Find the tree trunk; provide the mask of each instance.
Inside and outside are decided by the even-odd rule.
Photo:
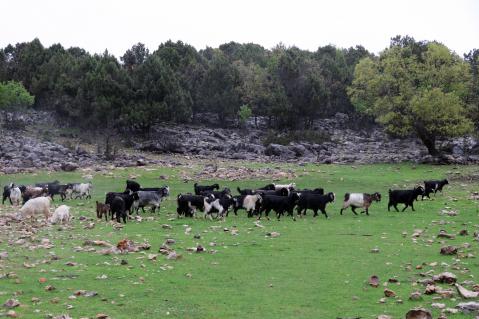
[[[441,155],[441,154],[437,149],[435,145],[436,140],[435,136],[432,136],[425,133],[418,133],[418,136],[421,140],[428,150],[429,154],[435,157],[437,157]]]

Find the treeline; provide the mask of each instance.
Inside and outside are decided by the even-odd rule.
[[[196,114],[206,112],[217,113],[219,126],[235,123],[242,114],[266,117],[271,128],[308,129],[316,118],[329,116],[339,112],[357,114],[347,95],[347,87],[352,83],[355,65],[363,58],[373,56],[362,46],[346,49],[339,49],[330,45],[321,47],[315,52],[279,45],[270,50],[256,44],[241,44],[232,42],[213,48],[198,51],[187,43],[169,41],[160,45],[153,53],[139,42],[124,53],[119,60],[106,51],[102,54],[91,54],[79,47],[65,48],[58,44],[45,48],[37,38],[30,42],[10,45],[0,50],[0,82],[13,81],[21,82],[28,91],[35,96],[35,107],[41,109],[51,109],[73,125],[88,128],[117,128],[147,131],[155,124],[167,121],[181,123],[194,121]]]

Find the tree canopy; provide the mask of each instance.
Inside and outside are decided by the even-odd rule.
[[[348,90],[351,100],[356,109],[373,117],[387,129],[392,134],[400,137],[415,135],[421,139],[431,155],[439,155],[435,145],[437,138],[460,136],[472,130],[472,123],[466,114],[466,105],[471,86],[471,75],[469,65],[462,59],[442,44],[434,42],[418,42],[409,37],[397,37],[391,40],[391,46],[385,50],[377,57],[368,57],[363,59],[355,66],[354,79]]]
[[[420,126],[430,127],[429,120],[423,118],[421,123],[413,105],[442,97],[453,105],[436,104],[453,114],[435,122],[439,125],[448,119],[447,130],[435,131],[427,130],[422,139],[430,145],[438,137],[452,135],[469,130],[470,126],[465,113],[479,128],[478,50],[473,50],[462,59],[443,45],[433,42],[419,42],[408,36],[392,38],[391,45],[377,57],[361,46],[344,49],[329,45],[310,51],[279,44],[270,50],[253,43],[244,44],[232,42],[198,51],[190,45],[182,42],[167,41],[151,52],[143,43],[136,43],[118,59],[107,51],[102,54],[91,54],[79,47],[64,48],[60,43],[45,48],[39,40],[9,45],[0,50],[0,82],[15,81],[22,84],[26,90],[35,96],[34,108],[53,110],[72,125],[84,128],[115,130],[133,132],[147,132],[153,127],[163,122],[195,122],[199,113],[213,113],[217,115],[217,126],[240,125],[241,106],[247,105],[255,122],[260,117],[265,118],[270,128],[293,129],[310,129],[315,120],[343,112],[355,117],[374,117],[387,128],[390,133],[402,136],[413,133],[419,136]],[[438,117],[442,113],[431,112]]]

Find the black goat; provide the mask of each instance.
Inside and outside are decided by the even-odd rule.
[[[139,197],[137,192],[126,191],[122,193],[114,192],[110,192],[106,194],[105,203],[110,205],[110,209],[112,214],[112,219],[113,217],[113,201],[116,197],[120,197],[123,199],[125,206],[125,211],[128,211],[131,216],[132,212],[131,208],[135,200],[139,200]]]
[[[306,210],[309,209],[313,210],[314,214],[313,217],[318,216],[318,209],[324,214],[326,218],[330,218],[329,217],[326,212],[325,208],[328,203],[334,202],[335,198],[335,194],[331,192],[324,195],[312,193],[301,193],[298,202],[297,213],[299,216],[306,215]]]
[[[389,190],[389,194],[388,211],[390,211],[390,207],[392,206],[398,211],[397,205],[401,203],[406,205],[405,206],[402,211],[404,211],[407,207],[411,207],[414,212],[415,210],[413,204],[417,197],[424,194],[424,189],[421,185],[411,190]]]
[[[13,205],[12,200],[10,198],[11,187],[12,189],[14,185],[12,182],[11,184],[7,185],[4,186],[2,200],[2,206],[7,198],[8,198],[10,202],[11,205]]]
[[[120,223],[122,218],[125,224],[126,224],[127,216],[125,204],[125,202],[123,198],[119,196],[115,196],[112,201],[110,207],[112,214],[112,220],[116,215],[116,219],[118,223]]]
[[[279,220],[282,215],[283,217],[285,210],[289,215],[293,216],[294,207],[299,198],[299,194],[293,193],[287,196],[270,195],[266,195],[262,196],[262,200],[261,207],[259,213],[258,219],[260,219],[263,211],[267,219],[269,219],[269,214],[271,210],[275,210],[278,220]]]
[[[48,184],[47,187],[47,191],[49,196],[54,200],[54,195],[60,195],[62,202],[66,198],[68,189],[72,190],[72,186],[68,184],[67,185],[63,185],[55,183],[53,184]]]
[[[127,180],[126,183],[126,190],[124,191],[131,190],[132,192],[136,192],[139,191],[141,187],[139,183],[135,181],[129,180]]]
[[[195,195],[201,195],[202,192],[209,191],[219,190],[219,184],[207,185],[201,186],[203,185],[199,185],[196,183],[195,182],[194,187]]]

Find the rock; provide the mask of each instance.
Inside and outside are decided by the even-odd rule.
[[[394,318],[388,315],[380,315],[375,318],[377,319],[392,319]]]
[[[462,297],[466,299],[473,298],[478,298],[479,296],[479,292],[471,291],[467,289],[456,283],[455,285],[459,293]]]
[[[455,307],[464,313],[465,314],[472,314],[479,315],[479,302],[473,301],[470,302],[460,303]]]
[[[270,156],[275,156],[279,157],[283,159],[290,159],[295,158],[295,153],[288,148],[288,147],[278,144],[270,144],[266,147],[265,151],[265,155]]]
[[[435,282],[445,283],[450,284],[454,284],[457,280],[457,276],[452,273],[448,272],[444,272],[440,274],[432,277],[432,280]]]
[[[385,298],[386,297],[395,297],[396,295],[397,294],[393,291],[389,289],[385,288],[384,291]]]
[[[9,299],[2,305],[6,308],[14,308],[20,306],[20,304],[18,300],[14,299]]]
[[[418,309],[413,309],[408,311],[405,318],[408,319],[432,319],[432,316],[429,310],[424,309],[420,308],[416,308]]]
[[[411,293],[409,299],[413,301],[417,301],[422,299],[422,294],[418,291]]]
[[[70,162],[65,163],[61,164],[61,169],[64,171],[70,172],[74,171],[78,169],[78,165],[77,164]]]
[[[443,255],[453,255],[457,254],[457,252],[458,248],[454,246],[443,246],[445,247],[441,247],[440,254]]]

